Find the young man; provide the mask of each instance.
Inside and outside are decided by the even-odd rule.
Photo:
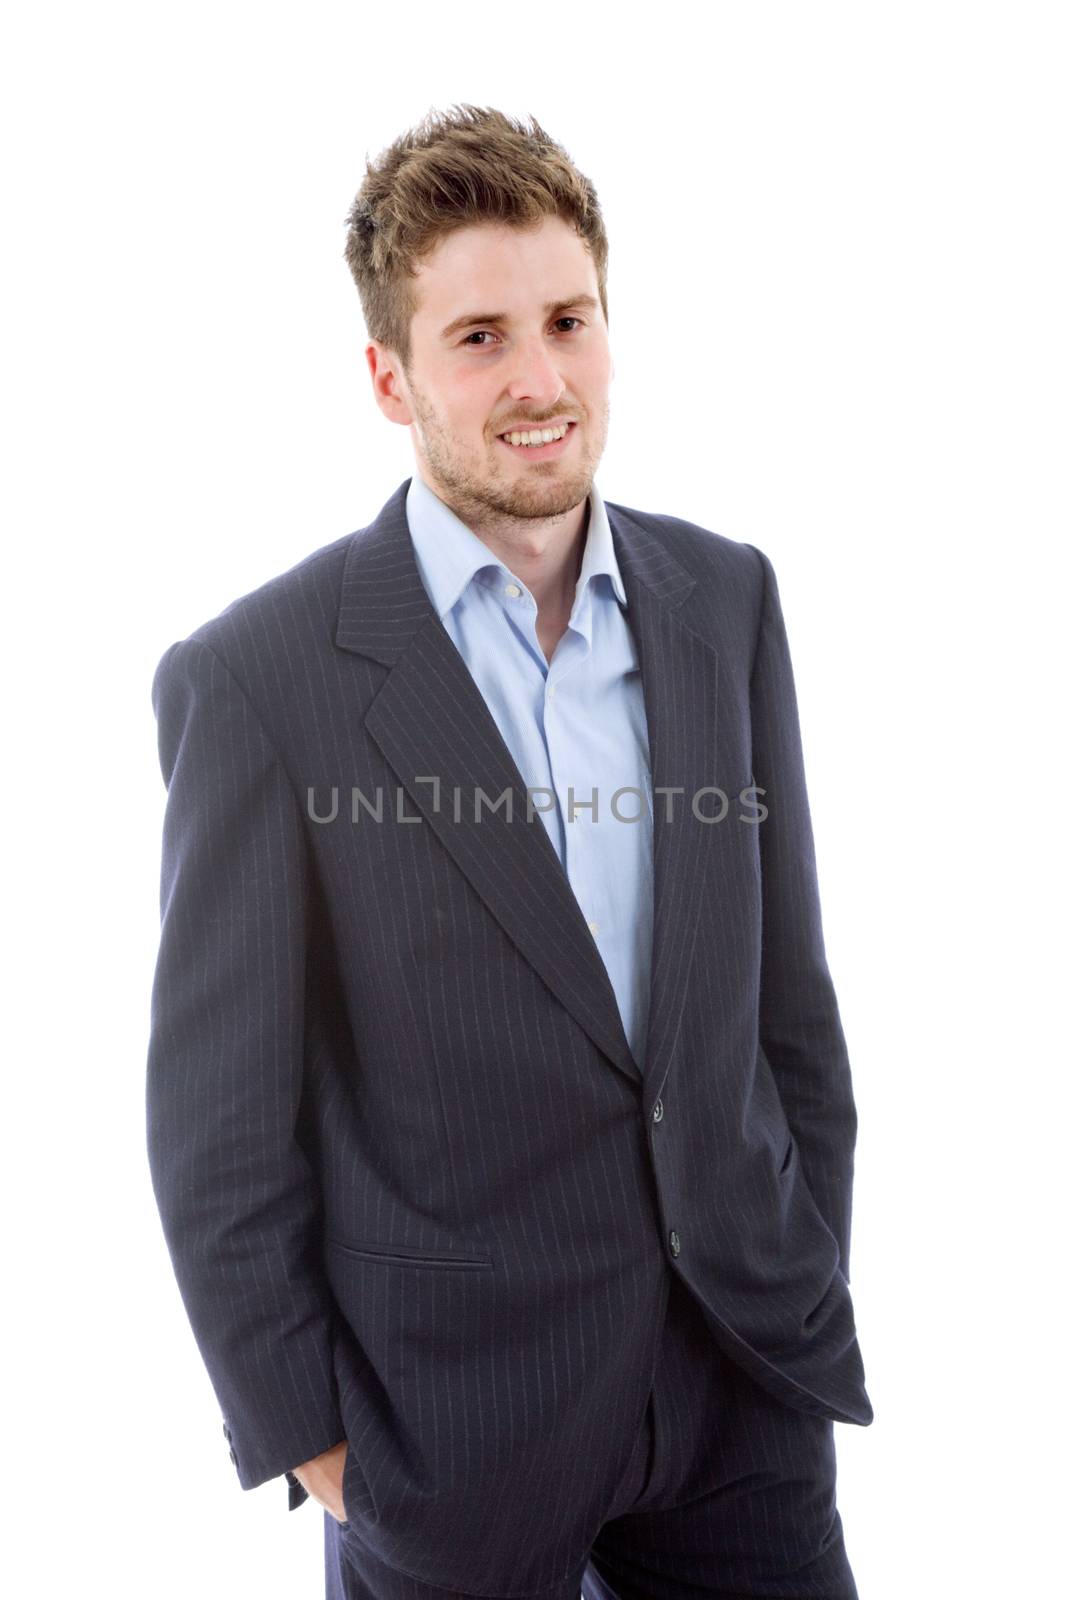
[[[350,216],[347,253],[368,326],[367,365],[383,416],[411,430],[416,469],[367,527],[319,550],[167,649],[152,687],[167,787],[161,936],[148,1067],[149,1148],[155,1189],[175,1270],[245,1489],[286,1473],[292,1508],[311,1496],[324,1507],[330,1596],[768,1595],[854,1596],[835,1495],[834,1422],[871,1422],[847,1279],[856,1116],[845,1044],[824,952],[793,682],[774,573],[763,553],[685,521],[604,502],[594,481],[608,427],[607,243],[594,189],[540,127],[467,106],[429,117],[370,166]]]

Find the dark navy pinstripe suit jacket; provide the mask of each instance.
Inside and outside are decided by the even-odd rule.
[[[626,1467],[646,1401],[671,1274],[678,1273],[705,1310],[710,1336],[783,1403],[846,1423],[872,1420],[847,1280],[856,1117],[847,1052],[825,958],[793,680],[774,573],[763,553],[675,518],[607,504],[641,664],[655,788],[680,788],[669,823],[664,794],[655,807],[652,989],[647,1063],[635,1064],[597,947],[539,817],[527,821],[523,778],[419,579],[404,511],[405,481],[370,526],[321,549],[167,649],[152,684],[166,784],[161,922],[147,1073],[148,1148],[156,1197],[184,1304],[222,1410],[240,1483],[250,1489],[347,1438],[344,1496],[349,1519],[385,1560],[440,1586],[506,1592],[521,1551],[529,1589],[558,1581],[596,1534]],[[732,801],[718,825],[694,816],[692,797],[714,784]],[[736,798],[754,778],[769,815],[757,826]],[[352,819],[352,789],[374,801],[382,789],[382,821]],[[474,810],[477,790],[496,801],[510,786],[515,810]]]

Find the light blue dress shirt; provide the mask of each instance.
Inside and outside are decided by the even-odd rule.
[[[593,484],[584,553],[568,628],[547,662],[536,633],[537,604],[525,586],[414,472],[405,500],[418,570],[430,598],[490,710],[538,811],[596,942],[614,990],[627,1040],[638,1064],[643,1065],[647,1033],[652,939],[652,794],[648,735],[639,663],[626,612],[627,602],[603,499]],[[526,795],[514,795],[516,815],[525,816]]]

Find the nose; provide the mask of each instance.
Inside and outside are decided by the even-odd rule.
[[[564,392],[565,385],[557,369],[554,352],[547,347],[539,334],[527,340],[517,347],[507,390],[510,400],[524,400],[541,409],[551,408]]]

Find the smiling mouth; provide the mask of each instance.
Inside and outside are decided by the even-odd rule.
[[[497,442],[514,456],[526,456],[532,461],[540,461],[553,459],[563,454],[567,448],[571,437],[577,426],[576,422],[570,422],[563,436],[546,444],[534,445],[512,444],[501,435],[497,435]],[[527,431],[538,431],[534,429]]]

